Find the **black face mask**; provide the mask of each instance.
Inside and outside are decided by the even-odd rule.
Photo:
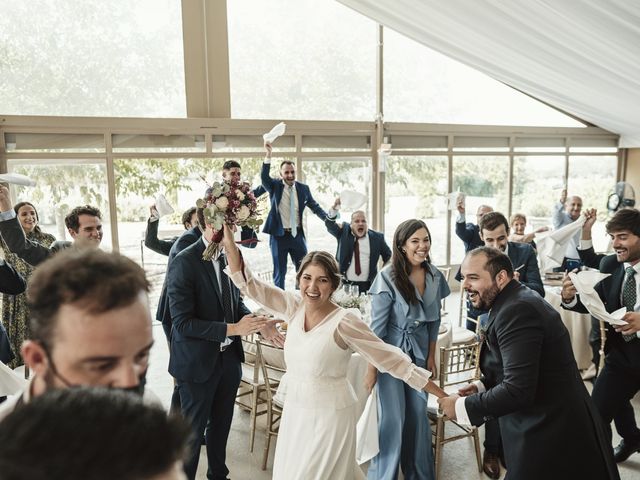
[[[66,388],[73,389],[83,388],[87,386],[85,385],[74,384],[70,382],[59,373],[57,369],[47,346],[42,341],[40,343],[44,350],[50,365],[50,369],[54,376],[64,384]],[[131,393],[141,397],[143,396],[146,384],[147,369],[139,376],[138,380],[139,380],[138,384],[130,387],[110,387],[111,389]]]

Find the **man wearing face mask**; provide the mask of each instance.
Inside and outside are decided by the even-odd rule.
[[[153,340],[148,300],[149,284],[143,270],[131,260],[118,254],[92,250],[72,249],[59,254],[39,267],[31,278],[28,291],[28,302],[31,314],[30,319],[31,338],[23,343],[21,352],[26,364],[34,374],[23,393],[10,398],[0,406],[0,420],[21,404],[52,389],[86,386],[101,386],[143,393],[149,355]]]
[[[359,210],[351,213],[351,223],[336,221],[341,203],[340,197],[337,197],[324,222],[328,232],[337,239],[337,248],[336,255],[343,278],[350,284],[358,286],[359,293],[367,293],[378,271],[378,264],[381,257],[384,264],[391,258],[391,251],[384,238],[383,234],[369,229],[364,211]]]
[[[99,247],[103,236],[101,213],[98,209],[89,205],[79,206],[73,209],[65,218],[65,225],[74,242],[62,241],[56,241],[50,247],[46,247],[40,243],[27,239],[12,207],[12,201],[8,188],[0,184],[0,233],[4,239],[10,251],[14,253],[27,262],[35,266],[42,262],[57,252],[72,247],[93,249]]]

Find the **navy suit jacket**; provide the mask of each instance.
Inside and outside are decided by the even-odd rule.
[[[205,246],[203,241],[199,240],[177,255],[170,264],[167,275],[169,304],[173,328],[171,333],[169,372],[176,379],[187,382],[201,383],[207,380],[214,371],[220,350],[220,345],[226,338],[227,325],[225,319],[220,288],[212,262],[202,259]],[[233,320],[236,322],[250,312],[241,299],[239,291],[231,281],[231,303],[234,313]],[[232,337],[235,341],[228,347],[236,351],[239,362],[245,360],[240,337]]]
[[[270,195],[270,199],[271,207],[262,232],[278,237],[285,235],[284,229],[279,212],[279,204],[282,198],[284,189],[284,183],[282,179],[269,177],[270,165],[271,164],[263,163],[261,174],[262,185]],[[308,207],[323,221],[328,217],[326,213],[313,198],[307,185],[296,181],[295,184],[297,194],[298,206],[298,223],[300,226],[300,231],[304,235],[302,219],[304,208]]]
[[[537,261],[536,252],[530,244],[513,242],[508,242],[508,255],[513,265],[514,270],[524,264],[524,266],[518,271],[520,275],[520,283],[539,293],[544,298],[545,293]]]
[[[484,245],[484,243],[481,239],[479,233],[479,226],[471,223],[457,222],[455,224],[455,234],[463,241],[465,249],[465,254],[471,250]],[[461,281],[462,277],[459,269],[455,277],[456,281]]]
[[[168,279],[168,273],[166,274],[157,308],[156,319],[161,322],[167,339],[170,340],[172,326],[171,321],[171,316],[169,306],[169,301],[167,293]],[[174,243],[169,253],[168,266],[169,266],[177,254],[200,239],[202,234],[198,226],[196,226],[184,232]]]
[[[355,239],[349,223],[344,222],[340,225],[333,220],[325,219],[325,225],[330,234],[334,236],[337,240],[337,246],[336,257],[338,261],[341,273],[346,276],[346,273],[352,261]],[[370,247],[369,282],[373,281],[377,273],[378,261],[381,256],[385,264],[391,257],[391,251],[382,234],[369,229],[367,233],[369,237]]]

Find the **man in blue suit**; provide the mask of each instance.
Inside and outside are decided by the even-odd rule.
[[[510,259],[514,269],[513,278],[536,292],[543,297],[545,293],[539,270],[535,251],[530,244],[512,242],[508,242],[509,230],[509,223],[505,216],[498,212],[490,212],[483,215],[479,223],[480,237],[486,246],[495,248],[506,254]],[[500,466],[499,459],[503,457],[502,439],[497,419],[491,419],[485,423],[485,451],[483,457],[483,470],[491,478],[497,479],[500,475]],[[482,315],[488,312],[474,309],[472,314],[476,314],[479,322]]]
[[[329,233],[337,239],[337,248],[336,255],[342,275],[346,282],[358,286],[360,293],[367,293],[378,271],[378,262],[381,257],[385,264],[391,257],[391,251],[384,238],[383,234],[369,229],[364,211],[356,211],[352,213],[350,223],[344,222],[336,223],[337,213],[340,203],[340,198],[337,198],[325,221],[325,225]]]
[[[227,438],[231,424],[235,399],[241,376],[241,363],[244,359],[242,344],[239,337],[261,331],[269,338],[266,318],[252,315],[244,304],[237,289],[223,271],[226,265],[225,255],[221,254],[212,260],[203,260],[203,253],[215,233],[211,225],[207,224],[201,238],[175,256],[169,265],[167,276],[167,290],[172,328],[170,342],[169,373],[176,379],[182,414],[190,421],[194,433],[191,453],[185,464],[185,471],[189,479],[195,479],[200,451],[200,440],[205,433],[208,462],[207,479],[226,479],[229,471],[225,463]],[[199,208],[199,221],[204,225],[203,210]]]
[[[274,264],[274,284],[284,290],[287,265],[287,256],[291,256],[297,270],[303,258],[307,253],[307,248],[302,221],[304,208],[309,207],[323,222],[326,218],[326,213],[313,198],[307,185],[296,181],[296,168],[293,162],[286,160],[280,164],[280,178],[270,178],[271,154],[271,144],[265,143],[266,155],[262,168],[261,177],[262,185],[270,195],[271,207],[263,231],[270,235],[270,246]]]

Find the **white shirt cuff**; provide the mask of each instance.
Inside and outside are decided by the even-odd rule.
[[[337,219],[339,215],[339,211],[332,208],[330,208],[329,210],[328,208],[327,217],[328,219],[333,220]]]
[[[567,303],[566,303],[563,301],[561,301],[562,306],[566,307],[567,308],[572,308],[575,306],[576,306],[578,300],[576,295],[571,302]]]
[[[456,422],[466,425],[471,425],[466,409],[465,404],[465,397],[461,397],[456,400],[455,407],[456,418]]]
[[[477,386],[478,392],[479,393],[481,393],[486,392],[486,388],[482,382],[483,381],[477,380],[473,382],[472,383]]]
[[[263,163],[265,164],[269,164],[270,166],[271,162],[271,157],[265,157]]]
[[[0,221],[5,221],[10,220],[16,217],[16,214],[14,210],[12,208],[11,210],[2,212],[0,212]]]
[[[578,250],[585,250],[590,248],[594,245],[593,244],[592,240],[584,240],[582,239],[579,241]]]
[[[149,222],[155,222],[159,221],[159,217],[154,215],[153,215],[149,217]]]
[[[458,214],[456,221],[456,223],[465,223],[466,219],[465,214]]]

